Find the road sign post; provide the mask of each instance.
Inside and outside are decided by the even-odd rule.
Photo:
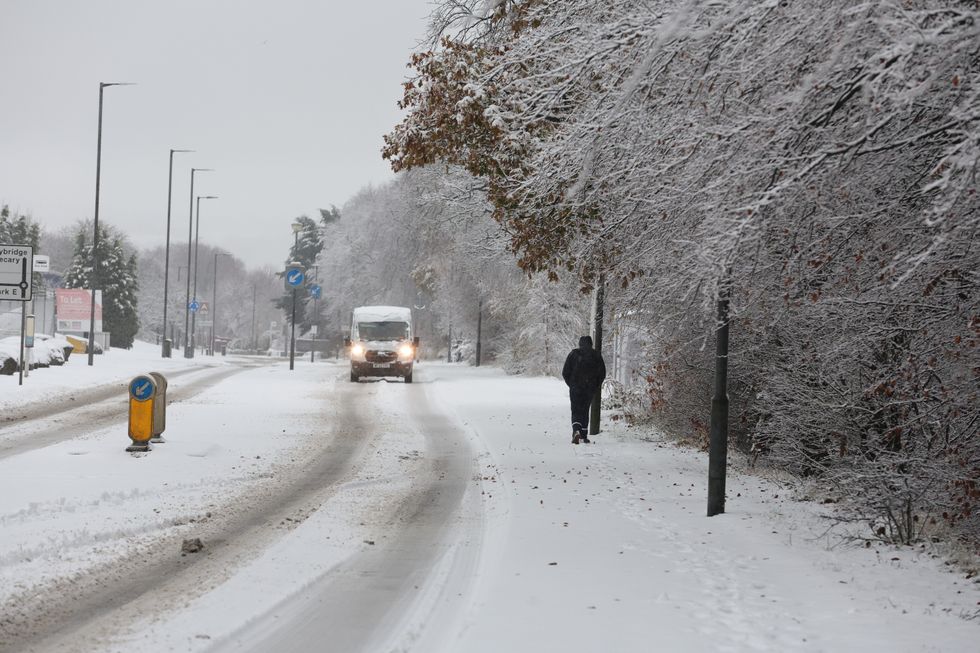
[[[19,385],[23,385],[25,358],[26,302],[32,301],[33,257],[33,246],[0,244],[0,300],[17,301],[22,302],[22,312],[19,357]]]
[[[305,274],[302,266],[298,263],[293,262],[288,265],[285,274],[285,281],[286,289],[292,291],[292,311],[291,328],[290,351],[290,370],[294,370],[295,346],[295,329],[296,307],[296,289],[301,286],[305,278]]]
[[[24,377],[28,378],[31,364],[33,357],[33,352],[35,336],[35,316],[31,314],[25,316],[24,337],[24,344],[25,352],[22,359],[24,362]],[[26,302],[22,306],[22,310],[26,310]]]
[[[33,246],[0,244],[0,300],[17,301],[27,302],[32,298]]]
[[[322,289],[320,285],[315,284],[310,287],[310,293],[314,300],[314,305],[313,322],[311,329],[312,334],[311,339],[311,363],[315,362],[315,352],[316,348],[315,344],[317,335],[317,326],[316,322],[319,316],[318,309],[318,301],[322,294]]]

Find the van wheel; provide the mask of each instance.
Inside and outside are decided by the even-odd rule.
[[[404,377],[404,382],[407,383],[412,383],[413,381],[413,374],[414,373],[410,372]]]
[[[359,382],[359,376],[352,370],[351,369],[350,376],[350,381],[353,382]]]

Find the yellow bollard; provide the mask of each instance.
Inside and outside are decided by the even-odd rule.
[[[150,450],[150,441],[154,434],[154,409],[157,391],[156,381],[150,376],[142,375],[134,378],[129,385],[129,434],[132,444],[125,451],[130,452],[142,452]]]
[[[166,427],[166,415],[167,401],[166,396],[168,383],[165,377],[161,373],[155,372],[150,372],[149,375],[154,379],[156,387],[156,391],[153,401],[153,434],[150,441],[153,443],[163,443],[165,441],[162,435]]]

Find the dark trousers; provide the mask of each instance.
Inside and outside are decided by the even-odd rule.
[[[596,392],[590,388],[579,388],[571,387],[569,391],[571,407],[571,419],[573,426],[577,423],[586,431],[588,427],[590,406]]]

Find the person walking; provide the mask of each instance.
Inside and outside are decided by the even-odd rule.
[[[606,375],[605,365],[600,353],[593,348],[593,342],[591,336],[582,336],[579,340],[579,346],[568,354],[563,367],[562,376],[569,388],[572,426],[572,443],[576,445],[580,442],[589,443],[588,433],[589,411],[593,399],[599,391]]]

